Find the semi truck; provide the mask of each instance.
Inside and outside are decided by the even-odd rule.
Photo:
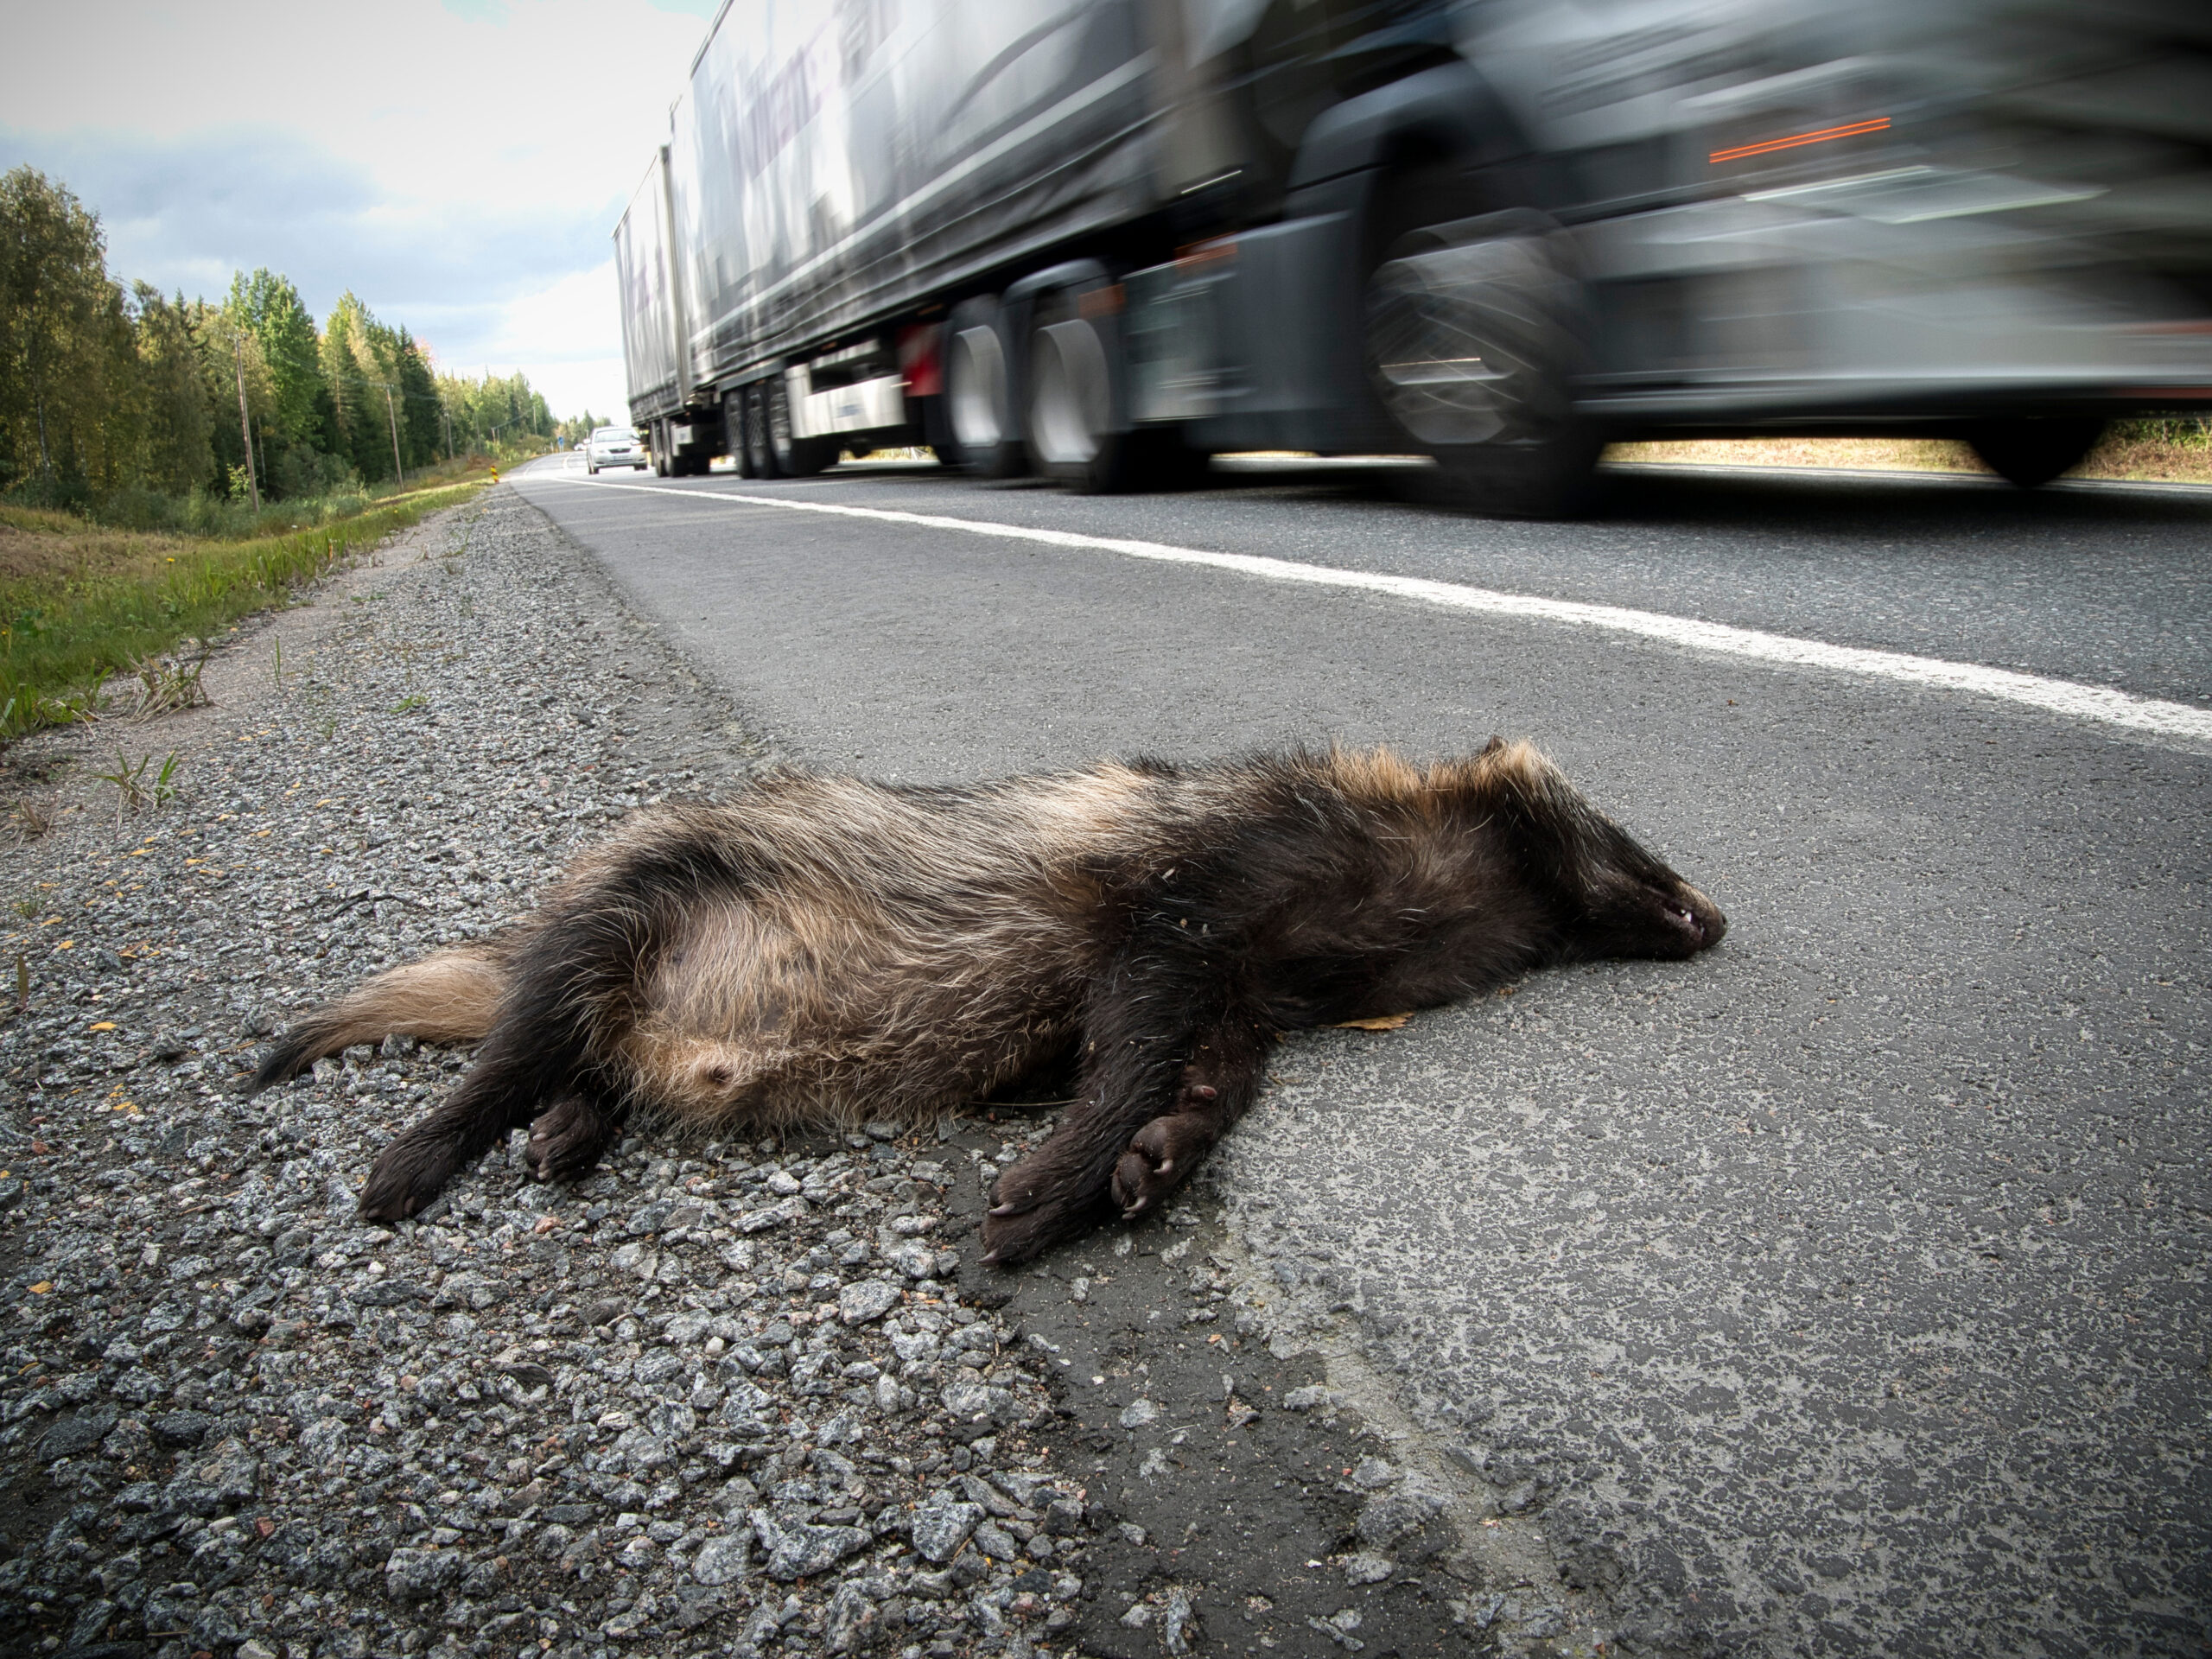
[[[1654,436],[1908,435],[1963,437],[2004,477],[2033,486],[2073,467],[2115,415],[2202,408],[2212,391],[2212,9],[2190,0],[726,0],[672,105],[668,131],[614,232],[631,410],[662,474],[699,474],[725,454],[749,477],[802,476],[877,449],[925,445],[947,464],[1001,477],[1031,471],[1090,492],[1171,485],[1226,451],[1426,456],[1437,488],[1470,506],[1516,514],[1571,510],[1606,442]]]

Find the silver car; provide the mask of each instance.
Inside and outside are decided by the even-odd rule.
[[[648,454],[634,429],[608,426],[594,430],[586,446],[587,472],[594,476],[604,467],[626,467],[642,471],[650,464]]]

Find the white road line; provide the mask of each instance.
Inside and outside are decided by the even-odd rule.
[[[2212,743],[2212,709],[2032,674],[1879,650],[1842,645],[1624,607],[1529,596],[1456,583],[987,521],[797,499],[595,482],[590,487],[648,492],[663,499],[811,512],[1219,569],[1272,582],[1371,592],[1452,610],[1546,621],[1630,635],[1714,653],[1979,695],[2133,731]],[[582,484],[583,480],[550,474],[556,481]]]

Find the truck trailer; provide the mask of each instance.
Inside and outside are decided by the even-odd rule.
[[[2201,408],[2212,396],[2212,9],[2196,0],[2078,4],[2056,0],[725,0],[671,109],[670,129],[614,233],[632,414],[663,474],[696,474],[725,454],[749,477],[800,476],[875,449],[927,445],[946,463],[1001,477],[1030,470],[1090,492],[1167,486],[1231,450],[1429,456],[1438,488],[1475,508],[1533,514],[1572,509],[1607,442],[1655,436],[1904,435],[1961,437],[2014,483],[2036,486],[2076,464],[2113,416]]]

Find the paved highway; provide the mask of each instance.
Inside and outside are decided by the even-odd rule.
[[[2212,1601],[2212,1317],[2207,1314],[2207,878],[2212,872],[2212,500],[2202,495],[1895,480],[1622,476],[1604,518],[1565,526],[1484,522],[1402,504],[1376,468],[1250,467],[1192,493],[1107,500],[887,466],[796,481],[592,480],[555,461],[518,474],[514,485],[606,564],[694,662],[807,763],[932,781],[1137,753],[1200,757],[1268,743],[1389,742],[1425,756],[1525,734],[1730,913],[1727,942],[1690,964],[1611,963],[1547,975],[1385,1035],[1334,1032],[1286,1043],[1265,1098],[1217,1155],[1209,1180],[1281,1321],[1337,1321],[1364,1374],[1443,1447],[1534,1580],[1523,1626],[1675,1651],[2098,1654],[2202,1652]]]

